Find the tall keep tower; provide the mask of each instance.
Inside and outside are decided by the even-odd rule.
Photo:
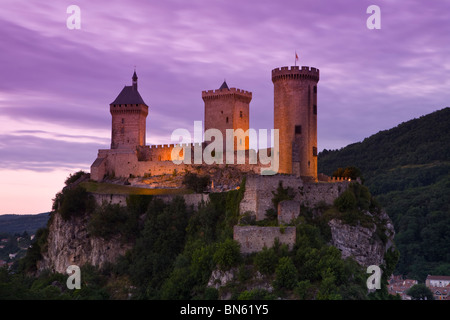
[[[137,88],[137,82],[138,78],[135,71],[132,78],[132,86],[125,86],[118,96],[110,105],[110,112],[112,116],[112,128],[111,149],[135,149],[139,146],[145,146],[146,128],[146,118],[148,114],[148,107],[140,95]]]
[[[317,180],[317,84],[319,80],[319,70],[315,68],[292,66],[291,68],[285,67],[279,68],[272,70],[272,81],[274,85],[274,128],[279,130],[279,173],[294,174],[311,179]]]
[[[234,130],[241,129],[246,133],[249,128],[249,104],[252,98],[252,93],[250,92],[234,88],[229,88],[226,82],[224,81],[221,87],[217,90],[202,91],[202,98],[205,104],[205,131],[209,129],[216,129],[221,130],[225,149],[226,129],[232,129]],[[248,135],[245,137],[238,137],[234,142],[234,150],[249,150],[249,139]]]

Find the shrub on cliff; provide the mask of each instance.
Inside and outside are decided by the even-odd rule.
[[[339,197],[335,199],[334,204],[340,212],[348,211],[349,210],[356,208],[357,203],[355,195],[351,190],[345,190]]]
[[[240,252],[240,248],[239,244],[235,241],[231,239],[228,239],[223,242],[219,244],[215,253],[214,252],[213,260],[218,266],[222,270],[227,270],[236,265],[240,262],[241,258]]]
[[[127,240],[126,233],[126,228],[128,219],[130,215],[127,212],[126,208],[116,204],[105,203],[101,206],[97,207],[91,216],[87,226],[88,230],[91,235],[101,237],[107,240],[111,239],[115,235],[122,235]]]
[[[193,173],[187,173],[183,178],[182,182],[185,187],[192,190],[196,193],[202,193],[205,191],[209,184],[211,179],[209,175],[198,176],[197,174]]]
[[[65,188],[62,193],[59,193],[55,199],[53,207],[55,209],[59,212],[64,220],[68,220],[72,217],[77,216],[81,216],[87,213],[91,213],[95,207],[95,200],[82,186],[78,186],[74,188]]]
[[[36,233],[34,240],[32,244],[28,249],[24,258],[20,260],[18,265],[19,271],[27,273],[30,272],[35,272],[37,268],[36,266],[37,262],[42,259],[42,253],[47,250],[47,242],[48,232],[49,232],[48,228],[39,228]]]
[[[85,172],[81,170],[75,173],[69,175],[69,176],[65,181],[65,185],[67,186],[75,182],[81,177],[86,174]]]

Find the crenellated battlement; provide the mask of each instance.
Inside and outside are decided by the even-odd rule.
[[[148,148],[153,149],[172,149],[175,147],[202,147],[202,143],[180,143],[176,144],[168,144],[154,145],[148,146]]]
[[[278,80],[301,79],[309,79],[318,82],[319,80],[319,69],[313,67],[303,66],[301,67],[297,66],[293,66],[289,67],[285,66],[286,67],[277,68],[272,70],[272,81],[274,82]]]
[[[149,115],[148,114],[148,106],[147,106],[143,104],[110,104],[110,113],[114,115],[117,114],[142,114],[145,116]]]
[[[221,89],[202,91],[202,98],[203,100],[207,99],[211,99],[220,98],[226,96],[233,96],[242,97],[251,100],[252,98],[252,92],[235,88],[231,88],[229,89]]]

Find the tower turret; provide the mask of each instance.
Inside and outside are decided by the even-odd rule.
[[[118,96],[110,105],[110,112],[112,116],[112,128],[111,149],[135,149],[139,146],[145,146],[146,130],[146,118],[148,114],[148,107],[140,95],[137,89],[137,80],[138,78],[135,71],[132,77],[132,86],[125,86]]]
[[[274,69],[272,71],[272,81],[274,85],[274,128],[279,130],[279,173],[295,174],[311,179],[317,180],[317,84],[319,80],[319,70],[315,68],[292,66],[291,68],[285,67]]]
[[[134,91],[137,91],[137,82],[138,78],[135,70],[134,73],[132,77],[132,86]]]

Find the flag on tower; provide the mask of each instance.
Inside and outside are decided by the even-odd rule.
[[[295,67],[296,65],[296,64],[299,58],[296,52],[295,53]]]

